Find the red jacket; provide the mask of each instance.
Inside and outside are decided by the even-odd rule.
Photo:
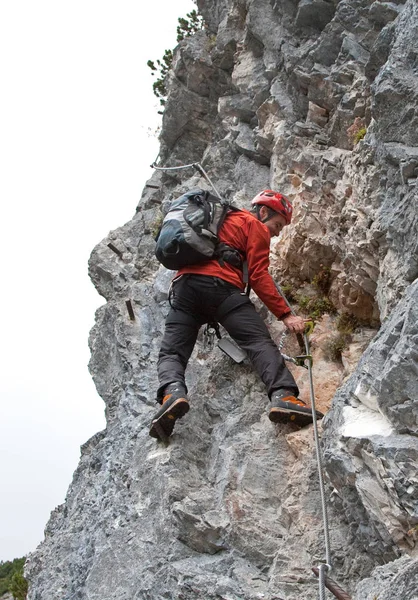
[[[219,234],[220,241],[237,249],[245,256],[248,264],[249,282],[255,293],[275,316],[280,319],[292,313],[278,292],[268,270],[269,266],[270,236],[268,228],[251,213],[247,211],[231,211],[227,216]],[[206,275],[218,277],[244,290],[243,274],[241,270],[225,262],[222,267],[218,261],[214,259],[199,265],[184,267],[178,271],[177,275],[189,273]]]

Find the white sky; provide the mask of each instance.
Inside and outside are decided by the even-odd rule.
[[[11,560],[33,550],[43,538],[43,529],[54,507],[62,503],[79,459],[79,446],[105,426],[103,401],[98,396],[86,367],[89,359],[88,334],[94,323],[94,312],[104,301],[96,292],[87,275],[87,261],[92,248],[110,232],[131,219],[158,149],[157,140],[148,134],[158,126],[158,101],[152,93],[152,78],[146,61],[161,58],[165,49],[175,47],[177,19],[196,7],[191,0],[155,0],[149,3],[136,0],[6,0],[0,3],[0,194],[1,219],[0,250],[1,259],[0,328],[0,560]]]

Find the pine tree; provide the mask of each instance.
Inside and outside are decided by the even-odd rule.
[[[173,50],[165,50],[162,59],[155,62],[151,60],[147,60],[147,66],[151,69],[153,77],[155,75],[159,76],[153,84],[153,91],[159,100],[162,107],[166,104],[166,98],[168,93],[166,85],[167,76],[171,68],[173,59]],[[194,10],[186,14],[187,18],[179,18],[177,29],[177,43],[185,39],[185,38],[193,35],[198,31],[204,28],[204,24],[203,17]]]
[[[182,41],[186,37],[193,35],[198,31],[204,28],[203,16],[200,16],[195,9],[186,15],[189,19],[181,18],[178,19],[179,24],[177,28],[177,42]]]
[[[15,600],[26,600],[28,589],[28,584],[26,580],[23,575],[23,573],[17,572],[12,577],[10,586],[9,590],[12,594]]]
[[[4,595],[7,592],[11,592],[16,600],[25,600],[27,592],[27,583],[23,575],[23,570],[25,562],[25,557],[4,562],[0,561],[0,596]]]

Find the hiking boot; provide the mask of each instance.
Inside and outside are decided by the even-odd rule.
[[[269,414],[269,419],[275,423],[294,423],[297,425],[302,427],[307,425],[313,423],[313,419],[312,408],[306,405],[306,403],[294,396],[293,392],[283,389],[274,391],[271,398],[271,408]],[[320,411],[316,410],[316,415],[317,419],[321,419],[324,415]]]
[[[183,384],[175,382],[167,386],[164,391],[162,405],[158,412],[154,416],[149,433],[149,436],[166,441],[174,429],[175,421],[185,415],[189,410],[189,405],[185,389]]]

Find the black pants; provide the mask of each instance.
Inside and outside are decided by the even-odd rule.
[[[249,298],[233,285],[215,277],[199,275],[184,275],[173,283],[171,302],[172,307],[166,319],[165,331],[159,355],[158,366],[159,387],[156,398],[161,401],[164,389],[168,384],[179,381],[185,384],[185,370],[196,341],[199,329],[204,324],[215,320],[221,324],[236,342],[247,354],[266,387],[269,397],[276,389],[285,388],[298,395],[298,387],[292,375],[287,368],[283,358],[272,339],[263,319],[259,316]]]

